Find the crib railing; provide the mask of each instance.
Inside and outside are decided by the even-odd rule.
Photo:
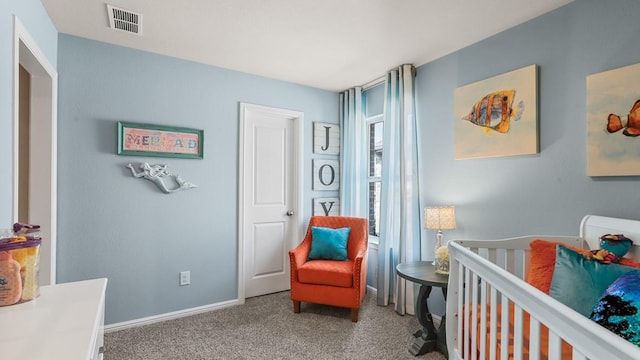
[[[449,358],[471,360],[544,359],[607,360],[640,358],[640,349],[535,288],[524,281],[529,263],[529,241],[541,238],[581,247],[582,240],[576,237],[534,236],[502,240],[481,241],[459,240],[449,242],[450,266],[446,323]],[[525,330],[528,330],[528,341],[525,341]],[[548,331],[548,336],[540,336]]]

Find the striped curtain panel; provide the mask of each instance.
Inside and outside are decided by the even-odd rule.
[[[414,86],[415,68],[411,65],[403,65],[387,74],[384,110],[384,128],[381,193],[381,217],[378,261],[377,304],[386,306],[392,301],[395,305],[395,310],[401,314],[414,314],[414,284],[396,276],[395,269],[398,263],[420,260],[421,215],[419,202],[418,141]]]
[[[365,185],[367,181],[366,138],[366,129],[363,122],[363,96],[361,87],[355,87],[340,94],[340,104],[341,146],[340,197],[341,201],[340,210],[341,215],[367,218],[367,190]]]

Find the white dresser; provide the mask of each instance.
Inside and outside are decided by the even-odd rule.
[[[63,360],[101,360],[104,335],[104,307],[107,278],[97,279],[41,287],[39,297],[32,301],[0,308],[0,358],[16,360],[42,360],[46,359]]]

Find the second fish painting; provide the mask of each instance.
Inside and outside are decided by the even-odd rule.
[[[460,87],[456,89],[454,101],[455,159],[462,159],[532,154],[538,153],[537,120],[537,65],[531,65],[526,67],[487,79]]]
[[[586,76],[587,112],[587,175],[592,177],[599,176],[640,176],[640,87],[636,84],[640,83],[640,63],[637,63],[593,74]]]

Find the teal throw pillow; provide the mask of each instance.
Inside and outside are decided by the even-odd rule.
[[[311,250],[308,257],[309,260],[320,259],[335,260],[344,261],[348,260],[347,253],[347,242],[351,228],[339,228],[337,229],[312,226]]]
[[[585,316],[589,317],[593,308],[607,288],[611,284],[619,277],[624,274],[636,269],[618,264],[604,264],[597,261],[587,259],[583,255],[562,246],[556,246],[556,260],[549,295],[559,301]]]
[[[594,308],[590,318],[599,324],[637,346],[640,346],[640,271],[635,270],[622,275],[609,286]]]

